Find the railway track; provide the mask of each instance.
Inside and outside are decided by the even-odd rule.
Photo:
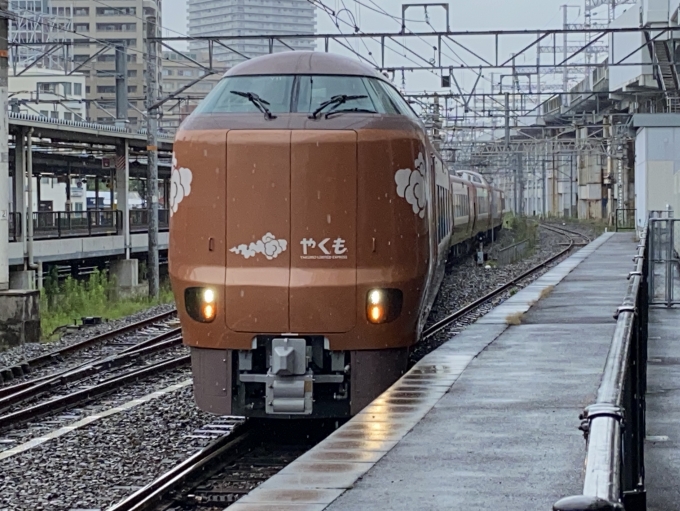
[[[0,387],[0,431],[11,429],[30,421],[76,406],[89,403],[94,399],[104,396],[129,383],[191,364],[189,356],[178,352],[182,342],[181,329],[173,326],[172,319],[175,312],[170,311],[82,341],[26,362],[29,366],[41,368],[52,362],[70,364],[67,368],[50,372],[16,384]],[[72,358],[73,353],[78,353],[79,357]],[[169,351],[171,356],[163,355]]]
[[[539,226],[548,230],[561,234],[567,238],[568,242],[566,248],[498,287],[485,295],[450,314],[433,324],[424,331],[422,336],[423,340],[427,340],[435,335],[456,321],[472,312],[496,298],[497,298],[526,279],[534,276],[538,274],[555,262],[568,254],[575,248],[590,243],[591,239],[586,235],[563,227],[545,223],[540,223]]]
[[[170,336],[179,334],[180,328],[176,326],[176,311],[172,310],[94,336],[50,352],[0,369],[0,383],[6,384],[0,390],[0,397],[4,396],[19,390],[21,385],[25,387],[50,376],[49,371],[38,376],[33,375],[37,370],[74,361],[74,366],[91,361],[123,351],[142,342],[151,340],[161,334],[166,334]],[[8,384],[13,380],[23,378],[30,374],[34,376],[28,381],[23,381],[17,384]]]
[[[230,434],[220,438],[183,462],[177,465],[148,485],[112,507],[107,511],[144,511],[148,510],[181,511],[195,510],[214,511],[220,510],[236,501],[283,468],[313,445],[278,445],[270,439],[264,440],[277,428],[272,427],[264,432],[248,420]],[[458,319],[502,294],[525,279],[531,277],[566,255],[575,248],[590,242],[590,238],[582,233],[547,224],[541,224],[545,229],[561,233],[568,240],[566,248],[503,285],[433,325],[425,332],[425,336],[432,336]]]
[[[243,421],[231,433],[216,440],[125,499],[111,507],[106,511],[144,511],[148,510],[181,511],[197,510],[206,511],[220,511],[235,502],[299,457],[330,433],[330,425],[318,427],[318,421],[311,421],[316,426],[312,428],[286,422],[273,426],[269,423],[239,420]],[[305,425],[309,425],[310,421],[305,421]]]

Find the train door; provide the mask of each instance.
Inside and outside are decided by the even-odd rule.
[[[355,131],[305,131],[292,131],[290,164],[291,248],[289,303],[290,331],[300,333],[339,333],[351,330],[356,325],[357,243],[357,135]]]

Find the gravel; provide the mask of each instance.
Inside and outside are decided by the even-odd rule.
[[[181,368],[147,378],[141,381],[131,383],[103,397],[96,398],[89,404],[68,409],[57,414],[31,421],[15,429],[0,434],[0,452],[60,428],[68,426],[81,419],[121,405],[131,400],[140,398],[150,393],[191,378],[191,371],[187,368]],[[71,392],[79,389],[71,388]]]
[[[5,460],[0,475],[0,510],[14,511],[35,510],[104,509],[137,490],[211,441],[210,435],[193,434],[205,425],[229,422],[200,411],[193,405],[192,388],[188,387],[154,400],[131,410],[106,418]]]

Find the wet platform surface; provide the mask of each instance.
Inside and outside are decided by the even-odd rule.
[[[680,309],[651,308],[649,315],[648,346],[647,436],[645,447],[646,478],[648,505],[648,511],[680,511]]]
[[[613,315],[625,295],[636,245],[631,234],[607,234],[595,240],[420,361],[409,373],[338,431],[232,506],[229,511],[282,510],[437,510],[441,509],[546,511],[562,496],[581,493],[586,446],[577,419],[583,408],[594,400],[615,326]],[[508,325],[508,317],[521,317],[521,325]]]

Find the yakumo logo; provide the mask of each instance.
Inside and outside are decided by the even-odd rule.
[[[395,180],[397,187],[397,193],[400,197],[405,198],[412,207],[414,214],[417,214],[420,218],[424,218],[427,201],[427,184],[425,162],[421,151],[414,163],[414,170],[408,169],[401,169],[396,172],[395,176]]]
[[[347,259],[348,255],[347,254],[348,250],[345,246],[346,241],[339,237],[331,242],[331,238],[325,238],[318,242],[311,238],[303,238],[300,243],[302,247],[303,253],[300,257],[303,259]],[[314,249],[317,254],[309,254],[310,249]]]

